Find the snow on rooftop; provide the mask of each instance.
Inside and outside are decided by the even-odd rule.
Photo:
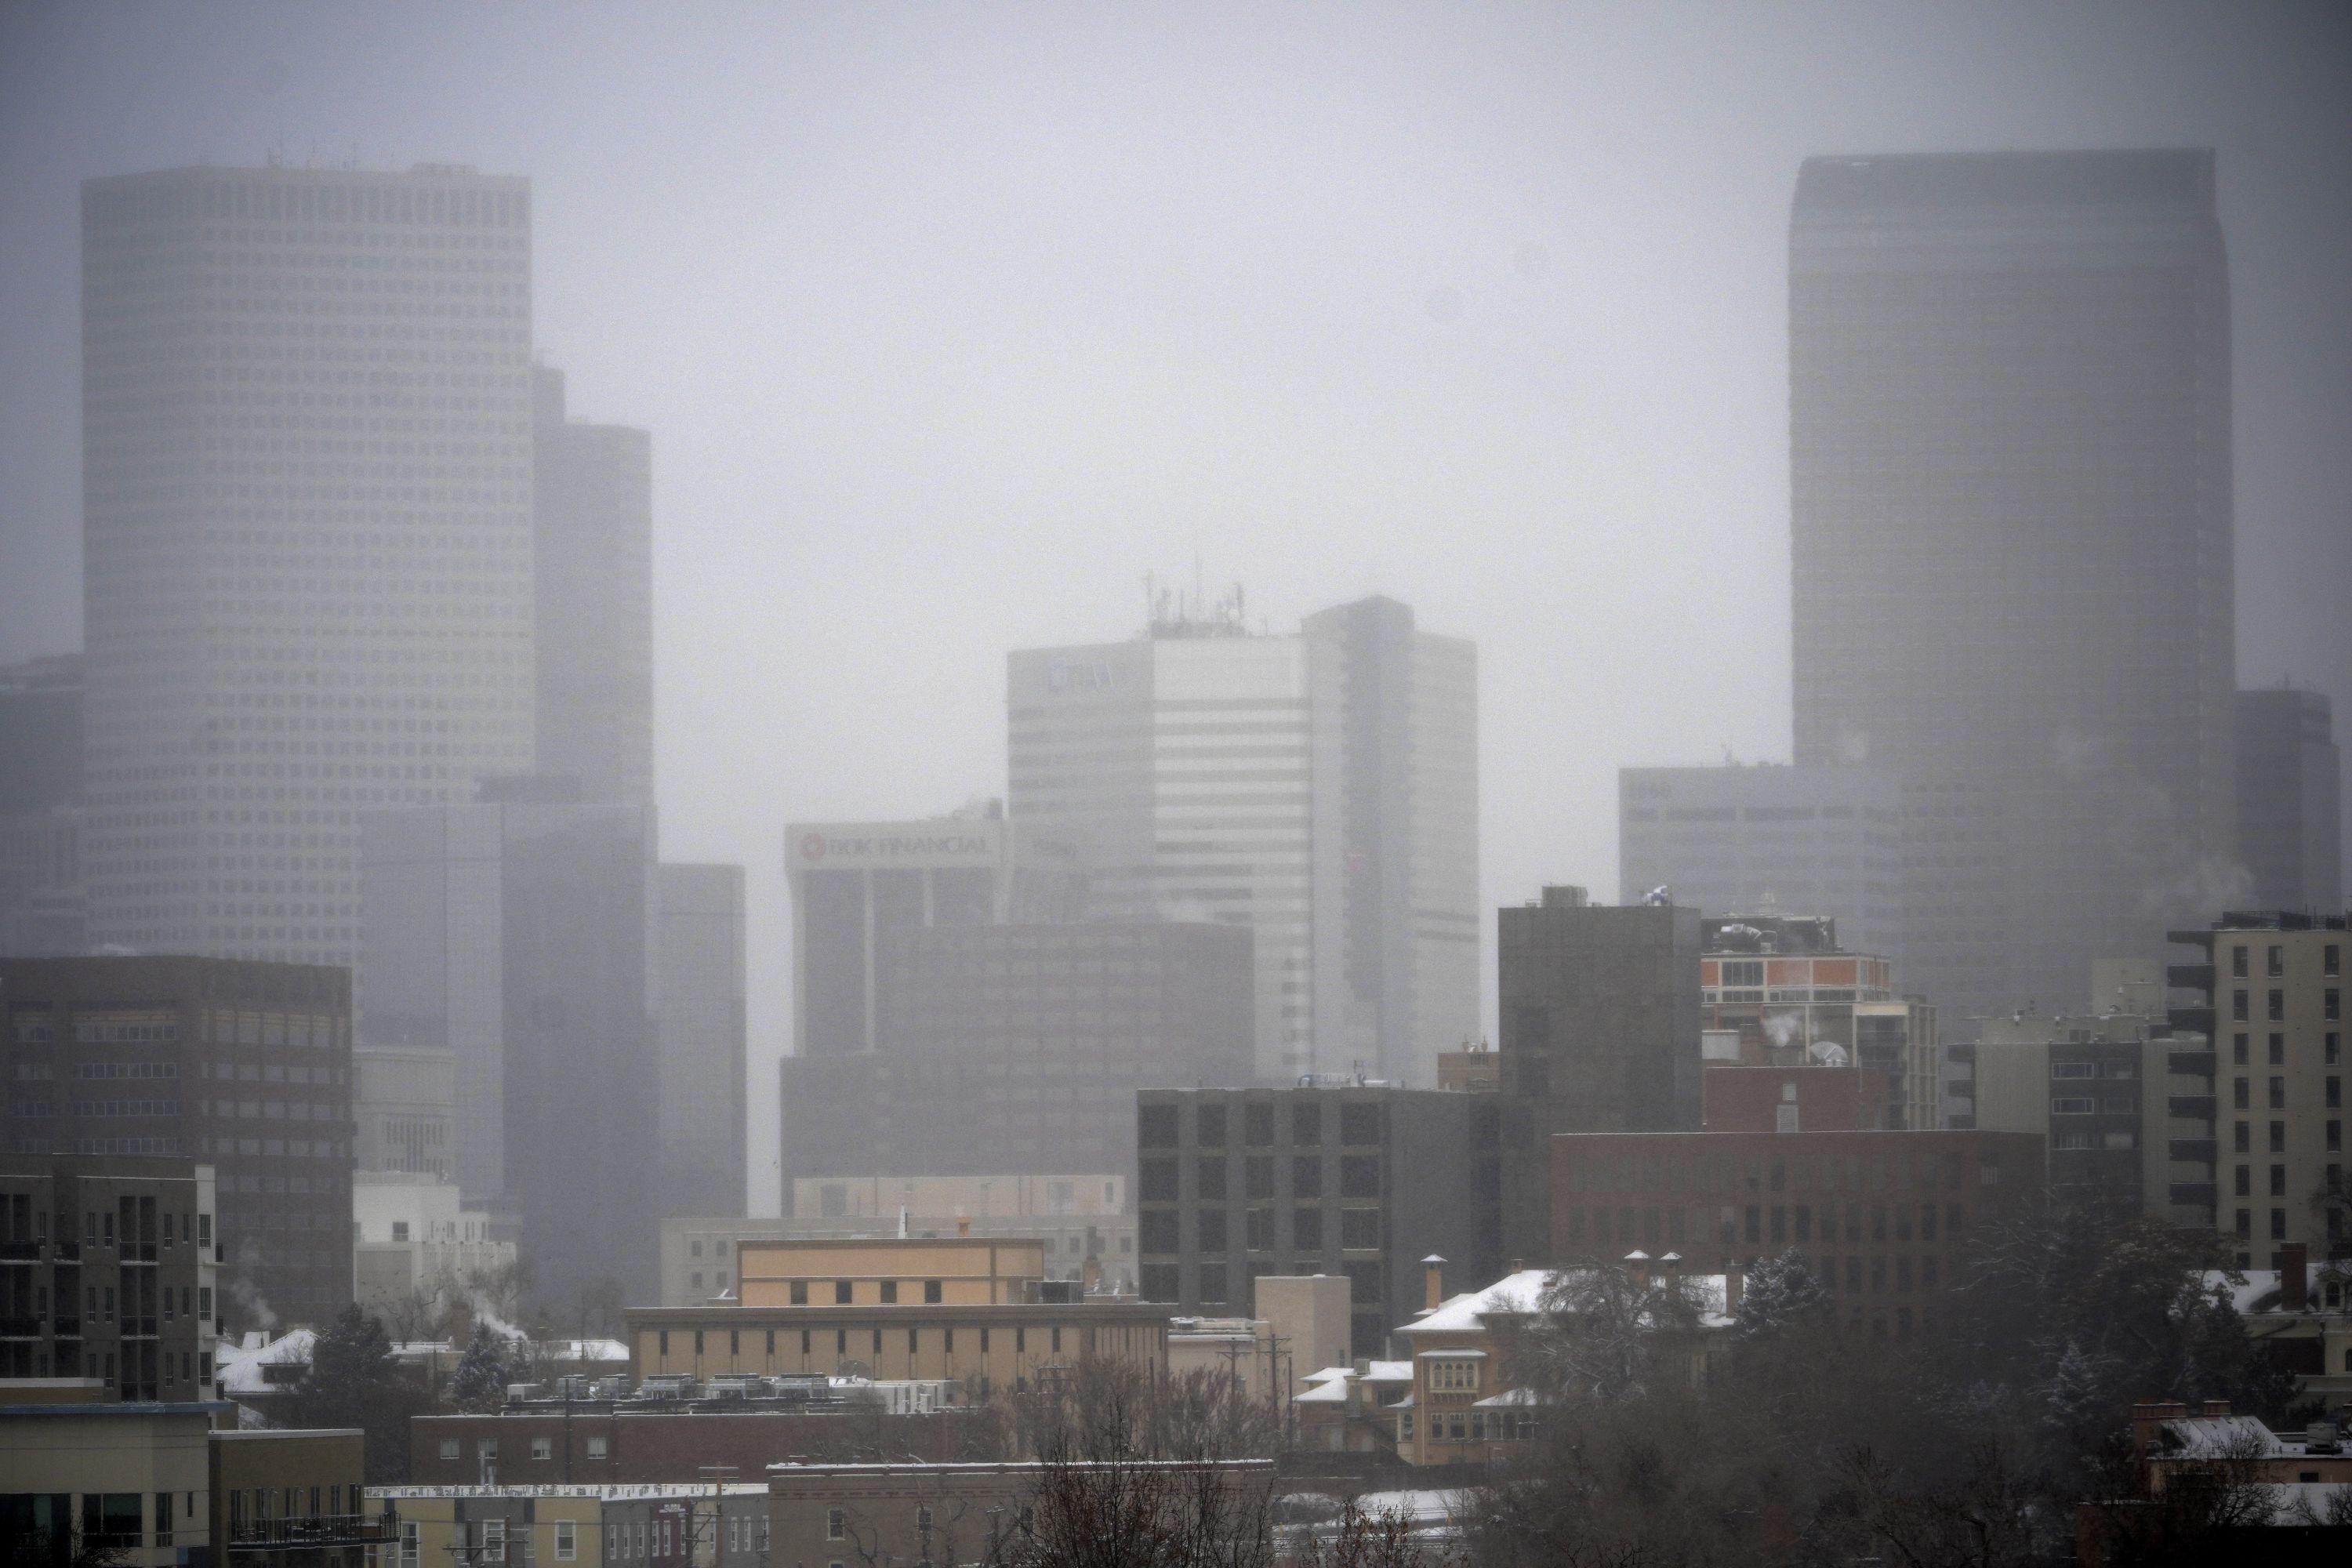
[[[1399,1329],[1400,1333],[1475,1333],[1482,1331],[1488,1316],[1528,1315],[1537,1311],[1543,1294],[1556,1276],[1553,1270],[1528,1269],[1514,1273],[1483,1289],[1453,1297]],[[1725,1275],[1681,1275],[1681,1281],[1694,1293],[1699,1306],[1701,1325],[1712,1328],[1727,1327],[1731,1321],[1725,1310],[1728,1290]]]

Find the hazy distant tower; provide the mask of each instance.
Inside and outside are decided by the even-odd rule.
[[[521,773],[532,765],[534,521],[528,182],[430,165],[405,174],[289,169],[187,169],[87,182],[82,208],[89,889],[93,939],[156,951],[349,964],[357,943],[356,815],[369,807],[468,800],[480,775]]]
[[[2226,268],[2210,151],[1813,158],[1800,172],[1792,221],[1790,298],[1795,762],[1879,763],[1902,779],[1908,880],[1902,974],[1955,1014],[2077,1004],[2093,956],[2160,952],[2166,928],[2233,896],[2231,391]]]
[[[1126,643],[1013,653],[1009,667],[1011,810],[1014,822],[1050,828],[1084,847],[1095,919],[1212,921],[1249,925],[1255,934],[1258,1072],[1277,1082],[1311,1071],[1364,1073],[1432,1085],[1436,1055],[1475,1033],[1479,1015],[1475,647],[1466,641],[1415,630],[1410,607],[1377,597],[1313,616],[1297,636],[1251,635],[1237,612],[1160,614],[1145,637]]]
[[[577,780],[584,800],[621,804],[649,804],[653,798],[650,435],[642,429],[568,420],[563,374],[541,367],[535,380],[536,730],[538,771]]]
[[[2342,912],[2340,826],[2341,755],[2333,738],[2331,704],[2326,693],[2284,686],[2239,691],[2236,695],[2238,850],[2252,879],[2251,904],[2256,909],[2321,913]]]

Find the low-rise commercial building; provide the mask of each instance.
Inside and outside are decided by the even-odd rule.
[[[954,1380],[979,1393],[993,1387],[1025,1388],[1041,1376],[1091,1357],[1165,1368],[1167,1311],[1125,1300],[1087,1297],[1072,1283],[1046,1280],[1038,1242],[975,1236],[926,1239],[887,1237],[752,1242],[740,1248],[739,1301],[727,1306],[631,1310],[626,1316],[634,1373],[640,1379],[664,1374],[853,1375],[880,1379]]]
[[[93,1378],[122,1401],[201,1401],[216,1393],[213,1352],[217,1279],[214,1173],[211,1166],[160,1157],[0,1155],[0,1377]]]
[[[768,1470],[772,1537],[771,1562],[825,1568],[846,1563],[953,1563],[999,1561],[1012,1538],[1034,1527],[1045,1468],[1036,1463],[898,1464],[787,1464]],[[1265,1459],[1130,1461],[1122,1467],[1121,1509],[1145,1508],[1154,1489],[1172,1513],[1202,1487],[1225,1489],[1231,1495],[1228,1516],[1248,1517],[1273,1489],[1274,1463]],[[1070,1482],[1082,1489],[1096,1462],[1080,1460],[1069,1467]]]
[[[768,1489],[764,1481],[707,1479],[695,1482],[561,1484],[519,1482],[379,1488],[370,1497],[398,1513],[401,1568],[413,1564],[578,1564],[590,1568],[624,1564],[669,1564],[676,1568],[769,1568]]]
[[[914,1238],[952,1237],[967,1226],[992,1236],[1037,1241],[1043,1247],[1047,1279],[1080,1279],[1091,1270],[1102,1288],[1116,1293],[1132,1293],[1136,1254],[1129,1175],[1095,1173],[919,1176],[839,1176],[793,1179],[785,1188],[787,1213],[780,1218],[696,1217],[665,1219],[661,1228],[661,1306],[699,1306],[735,1290],[738,1250],[753,1240],[845,1238],[905,1233]]]
[[[1446,1247],[1488,1260],[1500,1249],[1500,1108],[1497,1095],[1403,1089],[1353,1083],[1276,1089],[1154,1089],[1137,1095],[1140,1294],[1191,1316],[1220,1315],[1253,1302],[1255,1283],[1265,1276],[1339,1276],[1350,1287],[1352,1354],[1372,1356],[1419,1302],[1421,1258]]]
[[[1565,1135],[1553,1139],[1555,1255],[1569,1261],[1610,1262],[1637,1249],[1649,1255],[1679,1254],[1692,1272],[1729,1274],[1794,1247],[1807,1254],[1843,1319],[1878,1336],[1906,1337],[1919,1324],[1937,1290],[1952,1278],[1954,1257],[1976,1226],[2043,1200],[2043,1149],[2039,1137],[2002,1131],[1856,1131]]]

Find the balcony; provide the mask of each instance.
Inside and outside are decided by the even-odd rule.
[[[0,1317],[0,1338],[37,1338],[43,1335],[43,1320],[38,1317]]]
[[[2214,1023],[2214,1010],[2210,1006],[2197,1007],[2173,1007],[2168,1011],[2167,1021],[2177,1031],[2193,1033],[2211,1038]]]
[[[2209,1095],[2172,1096],[2168,1099],[2168,1114],[2175,1118],[2210,1122],[2215,1118],[2217,1108],[2216,1098]]]
[[[2210,963],[2171,963],[2166,969],[2167,985],[2171,988],[2195,991],[2210,995],[2214,986],[2215,977],[2214,966]]]
[[[54,1332],[57,1337],[79,1339],[81,1332],[81,1320],[78,1317],[59,1315],[54,1321]]]
[[[230,1552],[275,1552],[339,1546],[388,1543],[398,1539],[397,1512],[388,1509],[381,1513],[305,1517],[256,1521],[240,1519],[232,1521],[227,1533]]]
[[[125,1263],[139,1262],[152,1263],[158,1261],[158,1248],[154,1242],[133,1243],[124,1242],[121,1248],[121,1261]]]
[[[76,1263],[79,1261],[81,1254],[80,1243],[70,1240],[61,1239],[53,1244],[52,1257],[55,1261],[62,1263]]]
[[[2210,1139],[2174,1139],[2169,1141],[2168,1157],[2172,1162],[2200,1164],[2210,1169],[2216,1162],[2218,1150],[2216,1141]]]
[[[123,1338],[157,1338],[157,1319],[152,1317],[136,1318],[126,1316],[122,1319],[121,1332]]]
[[[2168,1055],[2168,1069],[2175,1075],[2202,1077],[2210,1079],[2215,1076],[2217,1069],[2217,1060],[2215,1053],[2208,1051],[2174,1051]]]
[[[2198,1208],[2211,1211],[2216,1201],[2217,1188],[2212,1183],[2172,1183],[2168,1190],[2168,1201],[2174,1206]]]
[[[14,1262],[37,1262],[41,1260],[45,1243],[33,1240],[12,1240],[0,1243],[0,1261]]]

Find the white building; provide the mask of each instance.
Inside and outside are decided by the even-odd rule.
[[[488,1212],[465,1209],[456,1184],[422,1173],[362,1173],[355,1174],[352,1186],[354,1300],[363,1310],[381,1314],[415,1297],[440,1297],[443,1307],[465,1296],[470,1286],[514,1265],[517,1250],[513,1240],[494,1238],[501,1228]]]
[[[470,799],[478,777],[527,771],[533,756],[533,464],[529,182],[428,165],[403,174],[334,170],[191,168],[90,181],[82,193],[89,888],[92,940],[151,951],[350,964],[358,949],[357,814],[367,807]]]
[[[1236,607],[1208,620],[1160,617],[1142,638],[1113,645],[1013,652],[1008,662],[1011,817],[1072,837],[1087,858],[1090,917],[1113,920],[1201,920],[1249,925],[1255,936],[1257,1056],[1261,1075],[1282,1081],[1307,1072],[1362,1070],[1409,1082],[1433,1083],[1435,1054],[1475,1035],[1479,1015],[1475,649],[1468,642],[1415,631],[1407,606],[1374,598],[1311,616],[1297,636],[1249,635]]]

